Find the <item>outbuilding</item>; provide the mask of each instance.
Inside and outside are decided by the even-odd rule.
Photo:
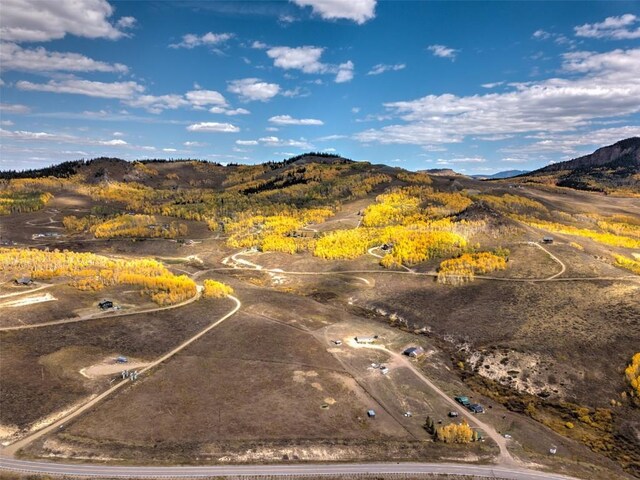
[[[18,285],[28,286],[33,284],[33,280],[31,278],[27,277],[21,277],[15,279],[15,283]]]
[[[375,342],[375,337],[367,336],[356,336],[355,339],[356,343],[361,344],[371,344]]]
[[[418,346],[416,347],[411,347],[406,349],[403,353],[408,356],[415,358],[425,353],[423,347]]]
[[[372,409],[371,409],[367,411],[367,416],[370,418],[375,418],[376,414],[374,410]]]

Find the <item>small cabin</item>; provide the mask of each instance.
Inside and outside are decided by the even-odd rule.
[[[371,344],[375,342],[375,338],[370,336],[356,336],[355,339],[356,343],[361,344]]]
[[[415,358],[425,353],[423,347],[417,346],[419,347],[411,347],[406,349],[403,353],[405,355]]]

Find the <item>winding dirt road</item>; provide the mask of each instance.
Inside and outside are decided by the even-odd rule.
[[[31,443],[40,437],[57,429],[67,422],[87,411],[117,391],[130,382],[127,378],[121,381],[87,402],[78,408],[48,426],[33,433],[1,449],[0,450],[0,456],[11,457],[20,449]],[[235,305],[233,309],[223,316],[192,337],[182,343],[161,357],[157,359],[139,371],[139,375],[143,375],[150,370],[169,359],[197,340],[201,337],[233,315],[241,308],[242,304],[238,298],[230,295],[228,298],[234,301]]]

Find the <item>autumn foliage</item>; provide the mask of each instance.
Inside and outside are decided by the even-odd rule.
[[[452,284],[456,285],[471,281],[474,279],[475,274],[484,274],[498,270],[502,270],[506,269],[506,259],[504,255],[499,255],[489,252],[480,252],[476,253],[465,253],[456,258],[449,259],[442,262],[438,270],[438,275],[437,279],[439,283]]]
[[[452,423],[436,429],[436,440],[446,443],[456,443],[461,444],[473,442],[475,436],[474,432],[465,419],[462,422],[458,424]]]
[[[175,276],[160,263],[152,259],[137,259],[133,260],[113,259],[96,254],[65,251],[45,251],[34,249],[16,249],[0,248],[0,272],[8,272],[16,276],[27,275],[35,279],[67,278],[69,284],[81,290],[99,290],[106,286],[125,284],[141,287],[150,296],[152,300],[160,305],[170,305],[184,301],[195,296],[197,291],[195,282],[185,275]]]
[[[625,370],[625,375],[631,387],[631,394],[633,398],[635,403],[640,407],[640,352],[633,355],[631,362]]]
[[[203,282],[204,287],[203,296],[206,298],[220,298],[228,296],[233,294],[233,289],[229,286],[223,283],[213,280],[208,279]]]

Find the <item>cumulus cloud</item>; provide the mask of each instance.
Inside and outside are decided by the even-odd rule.
[[[319,61],[325,48],[311,46],[293,47],[287,47],[282,46],[271,48],[267,50],[267,55],[274,60],[274,65],[284,69],[295,69],[303,71],[305,73],[325,73],[328,67]]]
[[[247,115],[251,113],[250,111],[243,108],[229,109],[221,107],[213,107],[208,110],[212,113],[217,114],[224,114],[228,116]]]
[[[625,15],[608,17],[604,21],[597,23],[580,25],[574,28],[575,35],[579,37],[596,38],[619,40],[623,40],[636,39],[640,38],[640,26],[635,26],[640,20],[636,15],[630,14],[623,14]]]
[[[352,80],[354,76],[354,64],[350,60],[346,62],[339,65],[335,79],[335,83],[343,83],[348,82]]]
[[[19,90],[32,91],[37,91],[57,93],[77,94],[101,98],[126,99],[131,98],[134,94],[143,92],[145,88],[133,81],[108,83],[77,79],[69,79],[58,81],[52,80],[46,83],[34,83],[27,81],[17,81],[16,86]]]
[[[189,34],[184,35],[181,42],[169,45],[170,48],[181,48],[192,49],[199,46],[203,46],[216,47],[223,44],[235,36],[231,33],[215,33],[209,32],[203,35]]]
[[[332,20],[337,19],[345,19],[354,21],[358,24],[362,24],[375,17],[376,0],[351,0],[347,1],[341,0],[291,0],[296,4],[302,7],[311,7],[314,13],[324,19]]]
[[[253,146],[258,145],[258,141],[254,140],[236,140],[236,142],[234,142],[238,145],[245,146]]]
[[[111,72],[124,73],[128,72],[127,66],[117,63],[112,64],[94,60],[81,54],[65,52],[51,52],[42,47],[31,49],[23,48],[15,43],[1,42],[0,47],[0,60],[3,70],[12,70],[30,72],[52,72],[59,71],[82,72]]]
[[[222,106],[226,106],[227,103],[223,95],[216,91],[199,89],[187,92],[185,95],[187,101],[197,108],[203,108],[210,105]]]
[[[151,95],[139,95],[133,98],[124,101],[125,104],[133,107],[145,109],[151,113],[158,114],[165,110],[174,110],[189,105],[189,102],[184,99],[183,96],[175,94],[168,94],[159,96]]]
[[[114,26],[109,20],[115,9],[105,0],[76,0],[70,2],[31,0],[4,0],[2,7],[2,23],[0,27],[0,37],[6,41],[25,42],[40,42],[63,38],[67,34],[88,38],[105,38],[114,40],[125,36],[124,29],[132,27],[136,20],[132,17],[124,17],[118,20]]]
[[[306,118],[299,119],[291,117],[290,115],[280,115],[271,117],[268,121],[277,125],[302,125],[306,126],[313,125],[324,125],[324,122],[318,119]]]
[[[229,123],[207,122],[202,122],[187,126],[187,130],[193,132],[210,132],[231,133],[235,133],[241,131],[238,127]]]
[[[396,64],[392,65],[384,64],[376,64],[366,75],[379,75],[388,71],[397,71],[406,68],[406,64]]]
[[[481,85],[482,87],[487,89],[491,89],[495,88],[504,84],[503,80],[498,82],[486,83]]]
[[[264,82],[257,78],[246,78],[229,82],[228,91],[237,95],[244,101],[268,101],[279,93],[281,87],[277,84]]]
[[[538,82],[511,84],[506,92],[479,95],[457,96],[452,94],[430,95],[413,100],[385,103],[388,113],[400,121],[382,128],[366,130],[356,135],[357,139],[363,142],[375,142],[387,144],[409,144],[424,145],[462,142],[466,136],[518,134],[536,132],[564,132],[587,126],[596,120],[622,117],[640,112],[640,84],[637,80],[640,76],[640,49],[613,50],[605,53],[583,52],[571,52],[563,56],[563,72],[572,75],[568,78],[552,78]]]
[[[452,60],[456,60],[455,59],[459,50],[454,49],[443,45],[435,44],[427,47],[427,50],[431,52],[435,56],[443,58],[447,58]]]
[[[203,147],[207,146],[207,144],[202,142],[192,141],[187,141],[183,143],[184,146],[189,147]]]

